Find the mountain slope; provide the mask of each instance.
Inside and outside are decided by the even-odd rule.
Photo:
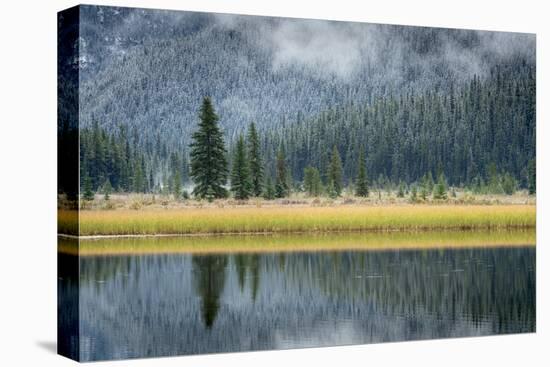
[[[471,31],[260,17],[253,17],[154,10],[83,6],[81,18],[81,124],[89,127],[94,121],[111,132],[121,123],[138,132],[139,145],[160,138],[172,149],[184,149],[197,122],[197,109],[203,96],[211,95],[220,118],[220,123],[230,137],[254,120],[261,129],[276,127],[283,122],[314,116],[332,107],[353,103],[370,103],[381,97],[409,90],[414,93],[426,90],[446,91],[452,84],[461,85],[476,75],[484,79],[495,65],[518,63],[534,64],[534,35]]]

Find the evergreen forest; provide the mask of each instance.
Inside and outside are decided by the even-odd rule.
[[[536,73],[534,36],[526,34],[255,17],[84,6],[80,34],[80,58],[59,67],[79,70],[80,188],[84,196],[91,199],[95,193],[131,192],[172,194],[179,199],[190,197],[211,199],[231,196],[242,200],[250,197],[283,198],[300,191],[309,196],[339,197],[346,192],[365,197],[382,190],[395,191],[398,196],[445,198],[459,188],[479,193],[511,194],[521,189],[535,194],[536,108]],[[74,122],[60,121],[61,136],[64,126]],[[60,117],[75,115],[61,110]]]

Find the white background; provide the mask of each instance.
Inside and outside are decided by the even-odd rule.
[[[55,354],[56,328],[56,11],[78,4],[73,1],[46,0],[42,1],[7,1],[2,3],[0,17],[0,86],[2,93],[0,102],[0,268],[0,366],[32,366],[69,365],[74,363]],[[488,1],[456,0],[452,1],[394,0],[361,1],[341,0],[326,2],[310,0],[235,0],[135,1],[93,1],[98,4],[313,18],[525,32],[537,33],[537,158],[538,174],[537,307],[537,334],[489,337],[326,348],[153,359],[99,363],[108,366],[271,366],[300,365],[392,366],[396,365],[449,366],[548,366],[550,361],[549,314],[548,292],[550,229],[544,225],[549,206],[548,194],[543,188],[550,184],[548,177],[549,135],[547,126],[549,111],[550,22],[544,0]]]

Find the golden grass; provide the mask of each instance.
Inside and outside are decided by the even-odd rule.
[[[109,235],[197,234],[246,233],[336,232],[341,231],[433,230],[442,229],[477,229],[534,228],[536,221],[536,208],[532,205],[496,205],[492,206],[472,205],[421,205],[383,206],[341,206],[332,207],[316,207],[290,208],[282,206],[276,207],[266,207],[196,208],[165,210],[160,209],[128,210],[80,211],[80,236]],[[60,210],[59,221],[63,221],[66,215]],[[60,228],[71,227],[60,224]]]
[[[80,240],[59,238],[59,252],[86,256],[109,255],[135,255],[185,253],[196,254],[219,253],[255,253],[354,250],[367,251],[459,248],[534,246],[535,242],[535,231],[531,230],[497,231],[451,231],[407,232],[379,232],[312,234],[240,235],[208,236],[157,237],[96,239]]]

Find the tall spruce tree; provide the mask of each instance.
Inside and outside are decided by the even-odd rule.
[[[366,168],[365,155],[362,149],[359,158],[358,172],[356,180],[356,195],[360,197],[368,197],[369,193],[369,189],[368,178],[366,172]]]
[[[328,186],[333,192],[333,196],[340,196],[342,192],[343,188],[343,179],[342,164],[338,150],[335,145],[332,152],[331,158],[328,175],[328,179],[329,181]]]
[[[248,131],[247,142],[247,150],[249,163],[251,187],[251,194],[256,197],[261,196],[263,189],[263,185],[264,181],[263,176],[263,165],[261,155],[261,149],[259,137],[256,128],[255,124],[252,122],[249,127]]]
[[[277,154],[276,169],[276,178],[275,193],[275,197],[282,198],[288,196],[289,192],[289,187],[287,182],[288,180],[287,173],[286,160],[284,146],[281,145]]]
[[[231,190],[234,194],[236,199],[243,200],[248,199],[252,192],[252,185],[250,176],[249,165],[247,158],[245,143],[242,135],[238,138],[234,154],[231,177]]]
[[[198,129],[192,136],[192,141],[190,147],[191,170],[190,174],[195,184],[193,194],[197,197],[211,201],[216,198],[222,198],[227,196],[227,191],[224,185],[226,184],[228,171],[227,166],[226,150],[222,133],[218,125],[218,117],[215,112],[210,98],[206,96],[203,100],[199,116],[200,120]]]

